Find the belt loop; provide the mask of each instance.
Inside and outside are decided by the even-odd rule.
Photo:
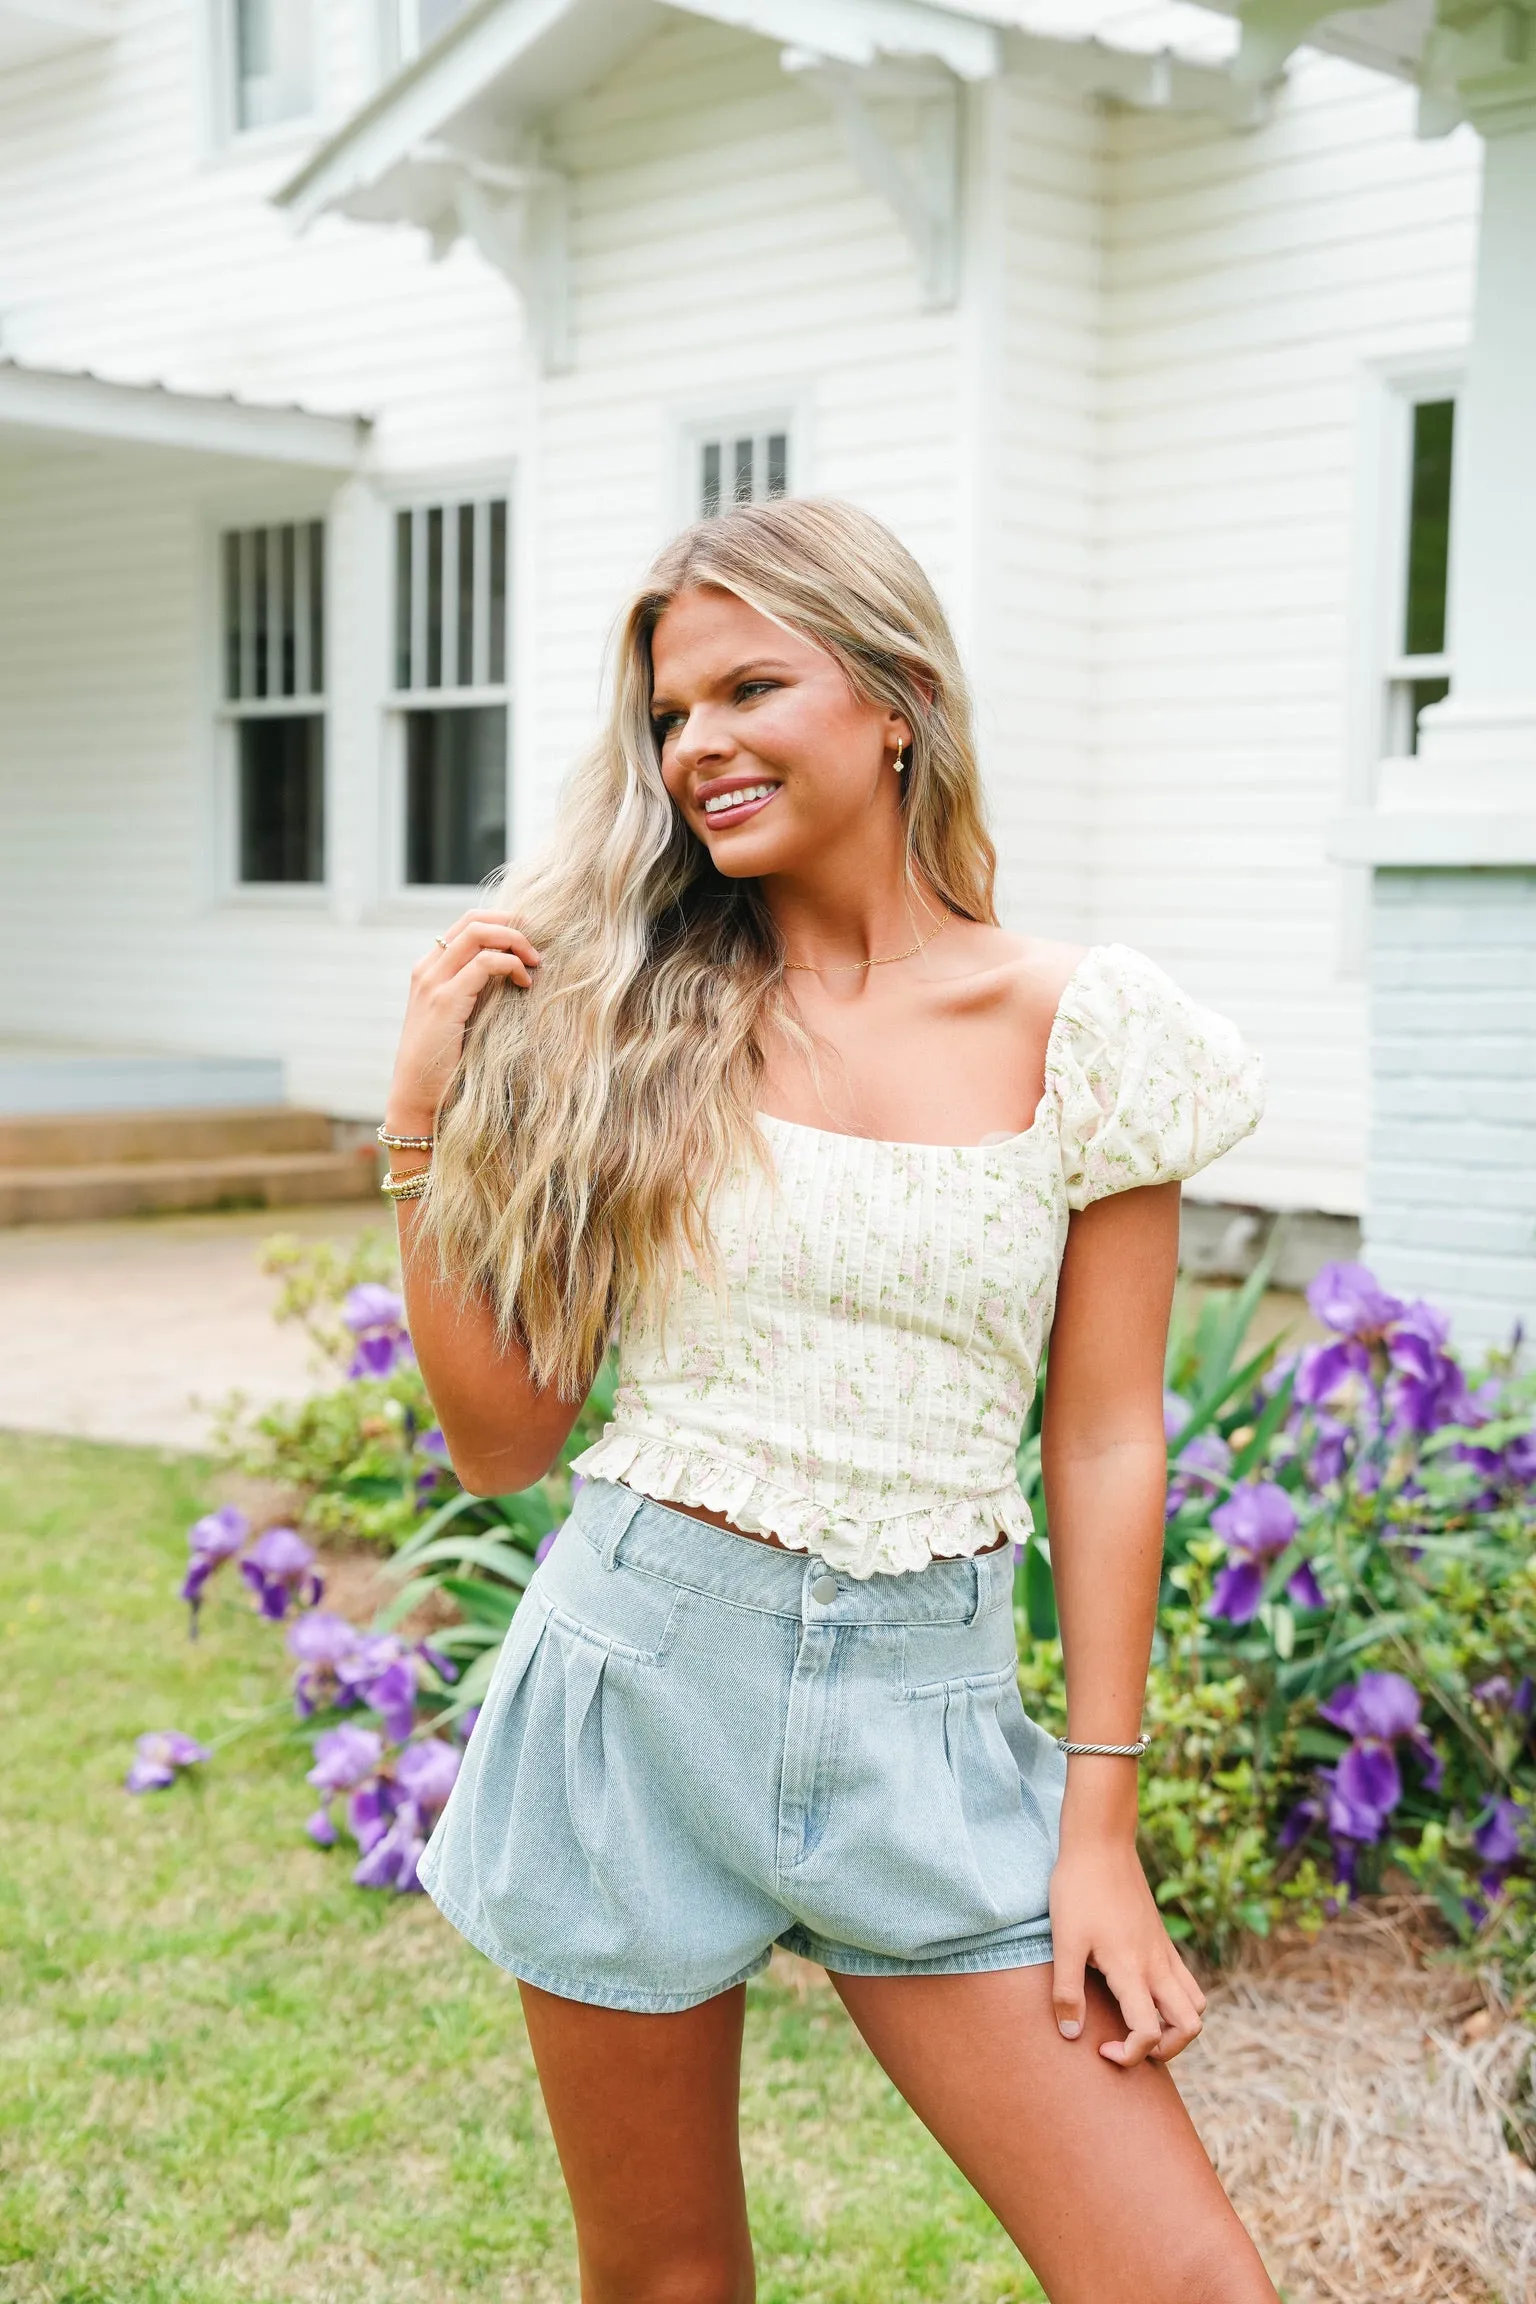
[[[603,1540],[600,1557],[603,1568],[610,1571],[616,1568],[621,1543],[634,1519],[646,1501],[643,1496],[621,1483],[614,1483],[614,1498],[611,1523]]]

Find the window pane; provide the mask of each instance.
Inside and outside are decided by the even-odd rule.
[[[253,678],[250,693],[257,698],[265,698],[273,692],[268,653],[269,615],[267,569],[267,530],[259,529],[251,533],[250,544],[252,559],[252,594]]]
[[[325,686],[324,642],[324,524],[318,521],[308,524],[309,554],[308,558],[310,659],[310,693],[322,693]]]
[[[770,499],[783,497],[787,491],[787,436],[782,433],[772,433],[767,438],[767,469],[766,494]]]
[[[441,507],[432,507],[427,516],[427,583],[426,686],[441,687],[443,654],[442,641],[443,594],[442,573],[443,537],[443,515]]]
[[[410,885],[476,885],[506,861],[507,716],[503,707],[472,707],[406,714],[406,879]]]
[[[457,519],[457,657],[456,678],[460,685],[472,685],[476,677],[474,654],[474,533],[477,508],[472,504],[458,506]]]
[[[713,517],[719,513],[721,501],[721,445],[717,442],[707,442],[702,449],[701,484],[701,512],[704,517]]]
[[[235,125],[243,131],[306,115],[312,109],[311,30],[308,0],[228,0],[232,11]]]
[[[323,879],[324,723],[319,714],[250,719],[238,722],[239,878],[244,883],[314,883]]]
[[[508,538],[507,505],[505,499],[497,499],[490,506],[489,679],[493,686],[506,680],[507,561]]]
[[[412,562],[412,520],[409,511],[400,511],[396,518],[396,665],[395,680],[397,688],[406,689],[411,685]]]
[[[1413,414],[1412,481],[1403,652],[1412,655],[1441,653],[1445,645],[1449,533],[1454,419],[1454,401],[1416,404]]]
[[[735,501],[744,503],[753,500],[753,441],[750,437],[737,440],[734,445],[733,495]]]
[[[240,589],[240,538],[237,532],[227,532],[222,539],[224,598],[225,672],[225,696],[231,700],[238,700],[242,692]]]

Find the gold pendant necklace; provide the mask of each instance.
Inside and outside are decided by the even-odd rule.
[[[917,955],[946,928],[952,916],[947,911],[941,918],[937,927],[907,950],[893,955],[875,956],[858,962],[818,964],[783,962],[785,971],[826,973],[835,972],[866,971],[874,966],[894,964]]]

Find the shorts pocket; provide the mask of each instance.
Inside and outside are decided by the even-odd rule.
[[[587,1546],[571,1545],[559,1573],[551,1576],[562,1549],[557,1546],[545,1564],[545,1603],[551,1623],[566,1637],[598,1649],[614,1659],[638,1666],[652,1666],[664,1659],[675,1637],[683,1594],[681,1586],[625,1568],[622,1562],[607,1570]]]
[[[909,1699],[936,1697],[964,1690],[995,1696],[1017,1681],[1017,1648],[1011,1612],[997,1609],[970,1625],[907,1626],[902,1639],[902,1694]]]

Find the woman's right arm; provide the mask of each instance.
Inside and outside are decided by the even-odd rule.
[[[421,1236],[419,1203],[396,1202],[407,1318],[415,1352],[457,1476],[475,1494],[503,1494],[528,1486],[550,1470],[582,1403],[534,1383],[522,1347],[498,1340],[493,1310],[480,1298],[461,1299],[443,1282],[431,1244]],[[438,1107],[456,1068],[469,1019],[482,992],[499,977],[527,988],[541,956],[505,915],[476,911],[464,916],[412,970],[410,993],[384,1121],[390,1135],[428,1137],[434,1133]],[[429,1164],[426,1151],[392,1153],[391,1173],[402,1177]]]

